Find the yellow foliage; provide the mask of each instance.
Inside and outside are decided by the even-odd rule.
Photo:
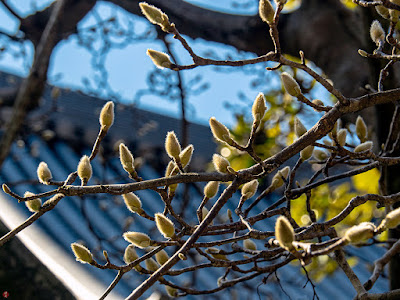
[[[352,0],[341,0],[342,3],[348,8],[353,9],[357,7],[359,5],[355,4]]]
[[[355,188],[361,192],[364,193],[368,193],[377,194],[379,190],[379,181],[380,173],[377,169],[373,169],[369,171],[352,177],[352,181]]]

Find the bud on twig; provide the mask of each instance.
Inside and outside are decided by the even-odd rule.
[[[381,223],[379,227],[385,229],[389,229],[396,228],[400,223],[400,208],[398,208],[388,213],[385,218]]]
[[[140,201],[139,197],[132,192],[125,194],[122,195],[122,196],[127,207],[131,212],[140,214],[143,212],[142,205],[141,201]]]
[[[107,131],[112,125],[114,121],[114,104],[112,101],[108,101],[103,107],[100,114],[99,121],[103,129]]]
[[[341,129],[337,132],[337,140],[340,146],[344,147],[346,143],[347,133],[347,129],[343,129],[345,128]]]
[[[356,153],[365,151],[370,150],[372,149],[373,143],[372,141],[369,141],[365,142],[361,144],[356,147],[355,146],[354,152]]]
[[[52,174],[48,166],[45,162],[40,162],[37,169],[37,175],[40,182],[47,185],[52,178]]]
[[[361,116],[358,116],[356,120],[356,133],[358,137],[362,143],[366,141],[367,139],[368,132],[366,124]]]
[[[296,117],[294,119],[294,130],[297,137],[300,137],[307,132],[307,130],[300,120]]]
[[[180,155],[179,155],[182,166],[183,167],[185,167],[190,163],[192,156],[194,148],[193,145],[188,145],[186,148],[181,151]]]
[[[126,232],[123,234],[123,238],[134,245],[139,248],[145,248],[150,246],[150,237],[146,234],[139,232]]]
[[[134,163],[134,159],[132,154],[125,144],[121,143],[119,146],[119,152],[121,164],[123,166],[124,170],[128,172],[130,174],[134,172],[135,172]]]
[[[252,197],[253,197],[257,190],[259,184],[257,179],[255,179],[251,181],[246,183],[243,185],[241,191],[243,201],[244,200],[246,200]]]
[[[219,182],[217,181],[209,181],[204,188],[204,196],[208,198],[209,199],[213,198],[217,194],[219,186]]]
[[[175,234],[175,228],[173,222],[163,214],[161,213],[156,213],[155,216],[156,225],[160,233],[166,238],[172,238]]]
[[[300,151],[300,158],[301,158],[303,162],[307,160],[313,155],[314,148],[315,147],[311,145],[304,148],[304,149]]]
[[[160,265],[162,265],[166,263],[169,259],[169,257],[166,251],[162,249],[163,250],[161,250],[155,254],[156,260]]]
[[[313,151],[313,155],[315,159],[319,161],[323,161],[327,159],[328,157],[328,155],[324,150],[316,149]]]
[[[259,5],[259,15],[262,20],[263,21],[269,24],[272,24],[274,19],[274,16],[275,12],[273,7],[269,0],[260,0]]]
[[[128,264],[132,263],[134,261],[139,257],[135,249],[135,246],[131,244],[127,246],[124,253],[124,257],[123,258],[125,263]]]
[[[165,289],[168,295],[168,296],[173,297],[177,297],[178,291],[177,293],[177,289],[167,285],[165,285]]]
[[[369,222],[364,222],[360,224],[352,227],[347,230],[343,238],[346,242],[353,244],[358,244],[363,242],[373,237],[375,230],[376,229],[374,224]]]
[[[280,76],[285,89],[287,93],[294,97],[296,97],[300,95],[301,94],[301,90],[299,85],[296,81],[291,75],[286,72],[283,72]]]
[[[246,250],[247,249],[255,251],[257,250],[257,247],[255,243],[250,239],[247,239],[243,241],[243,246]]]
[[[389,9],[388,9],[382,5],[378,5],[376,6],[375,7],[375,8],[378,14],[384,18],[386,19],[390,19],[390,16]]]
[[[152,23],[161,27],[163,31],[169,32],[170,25],[169,21],[168,16],[164,13],[158,8],[145,2],[140,2],[139,5],[141,9],[142,12],[148,20]]]
[[[220,250],[216,248],[212,247],[205,249],[205,252],[209,254],[216,259],[224,260],[228,260],[226,256],[227,255],[221,254],[220,255]]]
[[[80,179],[81,179],[82,185],[86,185],[87,183],[90,179],[92,175],[92,168],[90,162],[90,160],[88,156],[84,155],[80,160],[77,168],[77,172]]]
[[[42,202],[40,198],[36,198],[31,200],[25,201],[25,204],[29,211],[33,213],[37,212],[40,210]],[[28,191],[27,190],[24,194],[24,196],[25,198],[35,196],[35,194]],[[3,187],[4,189],[4,184]]]
[[[252,113],[254,122],[256,123],[260,122],[263,118],[267,109],[265,101],[265,98],[263,93],[259,93],[256,98],[253,104],[252,109]],[[263,0],[265,1],[269,3],[271,3],[267,0]],[[260,0],[260,4],[261,6],[261,2]]]
[[[167,134],[165,142],[165,148],[167,153],[169,157],[174,159],[178,161],[180,160],[180,157],[179,156],[181,152],[181,147],[179,142],[174,132],[175,131],[169,131]]]
[[[229,161],[220,155],[218,154],[214,154],[213,157],[213,163],[216,170],[220,173],[229,173],[228,167],[230,167],[230,165]]]
[[[157,67],[161,69],[166,68],[170,69],[172,67],[172,63],[170,60],[170,56],[165,53],[157,51],[152,49],[148,49],[146,53],[151,59],[156,66]]]
[[[152,272],[153,272],[157,271],[160,266],[158,264],[154,259],[150,258],[149,258],[145,260],[145,263],[146,269]]]
[[[378,20],[374,20],[371,25],[370,30],[370,36],[373,42],[377,45],[378,45],[385,40],[385,33],[379,21]]]
[[[227,127],[221,123],[216,120],[215,117],[211,117],[209,121],[210,127],[214,137],[219,141],[227,143],[229,146],[232,142],[232,139],[230,135],[230,133]]]
[[[284,183],[283,177],[285,179],[287,179],[290,169],[290,167],[288,166],[280,170],[276,173],[272,179],[272,181],[271,185],[276,189],[283,185]]]
[[[281,216],[277,219],[275,227],[275,235],[281,247],[287,250],[289,250],[293,248],[292,244],[294,240],[294,230],[292,226],[286,217],[282,216]]]
[[[76,258],[76,260],[81,262],[82,263],[89,263],[89,264],[93,262],[93,257],[91,252],[84,246],[80,244],[76,243],[72,243],[71,246],[73,252]]]

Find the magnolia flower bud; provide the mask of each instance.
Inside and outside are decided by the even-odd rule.
[[[346,143],[347,133],[347,129],[340,129],[337,133],[337,140],[340,146],[344,147]]]
[[[208,198],[209,199],[213,198],[217,194],[219,186],[219,182],[217,181],[209,181],[204,188],[204,196]]]
[[[314,148],[315,147],[311,145],[304,148],[304,149],[300,151],[300,159],[301,157],[302,161],[304,161],[308,160],[313,154]]]
[[[155,65],[157,67],[161,69],[166,68],[170,69],[172,67],[172,63],[169,56],[165,53],[151,49],[148,49],[146,53],[151,59]]]
[[[287,93],[294,97],[296,97],[300,95],[301,94],[301,90],[299,85],[296,81],[291,75],[286,72],[283,72],[280,76],[285,89]]]
[[[11,193],[11,189],[7,186],[9,185],[3,184],[2,187],[3,191],[7,194],[10,194]]]
[[[165,177],[168,177],[173,176],[179,173],[179,171],[176,167],[176,164],[172,161],[170,161],[167,166],[165,173]]]
[[[368,53],[365,51],[361,49],[359,49],[358,52],[360,56],[364,57],[368,57]]]
[[[100,114],[99,121],[103,129],[108,130],[112,125],[114,121],[114,104],[112,101],[108,101],[103,107]]]
[[[273,7],[269,0],[260,0],[259,5],[259,15],[262,20],[263,21],[269,24],[272,24],[274,19],[274,16],[275,12]]]
[[[232,219],[232,213],[231,209],[227,209],[227,215],[229,219]]]
[[[175,234],[175,228],[173,222],[163,214],[161,213],[156,213],[155,216],[156,225],[161,234],[166,238],[172,238]]]
[[[243,241],[243,246],[246,250],[247,249],[255,251],[257,250],[257,247],[255,243],[250,239],[247,239]]]
[[[400,223],[400,208],[398,208],[388,213],[385,218],[382,222],[380,226],[386,229],[391,229],[397,227]]]
[[[205,207],[203,205],[202,210],[202,216],[201,220],[198,221],[201,222],[206,218],[209,213],[209,210]],[[210,225],[213,225],[213,221],[212,222],[211,220]]]
[[[256,98],[253,104],[252,109],[252,114],[254,122],[257,123],[261,121],[264,116],[267,109],[265,101],[265,98],[263,93],[259,93]],[[270,1],[266,0],[265,1],[269,3],[269,2]]]
[[[281,216],[276,220],[275,231],[276,239],[277,239],[281,247],[287,250],[289,250],[293,248],[292,244],[294,240],[295,236],[294,235],[294,230],[292,226],[286,217],[282,216]]]
[[[294,119],[294,130],[297,137],[300,137],[307,132],[307,130],[300,120],[296,117]]]
[[[232,143],[232,139],[230,135],[230,133],[227,127],[221,123],[216,120],[215,117],[211,117],[209,121],[210,127],[214,137],[216,139],[219,141],[224,142],[228,144],[230,144]]]
[[[165,285],[165,289],[168,295],[168,296],[173,297],[177,297],[178,294],[177,289],[167,285]]]
[[[40,210],[42,202],[40,198],[36,198],[28,201],[25,201],[25,204],[29,211],[33,213],[37,212]],[[25,198],[35,196],[35,194],[28,191],[26,191],[24,195]]]
[[[384,41],[385,39],[385,33],[379,21],[378,20],[374,20],[371,25],[370,30],[370,36],[373,42],[377,45],[379,45],[379,43]]]
[[[365,142],[361,144],[356,147],[355,146],[354,152],[356,153],[365,151],[370,150],[372,149],[373,143],[372,141],[369,141]]]
[[[135,171],[134,164],[134,159],[132,154],[126,145],[122,143],[120,143],[119,148],[120,161],[122,166],[123,166],[124,170],[128,172],[129,174],[134,172]]]
[[[382,5],[379,5],[375,6],[375,8],[378,14],[384,18],[386,19],[390,19],[389,9],[388,9]]]
[[[220,155],[218,154],[214,154],[213,157],[213,163],[216,170],[220,173],[229,173],[228,167],[230,167],[230,165],[229,161]]]
[[[216,248],[212,247],[205,249],[205,252],[209,254],[216,259],[224,260],[228,260],[226,256],[224,254],[220,254],[220,250]]]
[[[369,222],[364,222],[360,224],[352,227],[347,230],[343,238],[346,241],[352,244],[358,244],[367,240],[373,237],[375,229],[375,225]]]
[[[185,167],[190,163],[192,156],[194,148],[193,145],[188,145],[186,148],[181,151],[180,155],[179,155],[182,166],[183,167]]]
[[[362,143],[366,141],[367,139],[368,132],[366,124],[361,116],[358,116],[356,122],[356,133],[358,137]]]
[[[290,167],[288,166],[280,170],[276,173],[272,179],[272,184],[275,189],[278,188],[284,184],[284,179],[283,181],[282,177],[286,179],[287,179],[290,169]]]
[[[149,236],[146,234],[139,232],[126,232],[123,234],[123,238],[127,241],[131,243],[137,247],[141,248],[145,248],[149,246],[151,241]]]
[[[169,131],[167,134],[165,142],[165,148],[167,153],[170,158],[174,158],[175,160],[179,160],[180,158],[179,156],[181,152],[181,147],[179,142],[174,132],[175,131]]]
[[[312,103],[319,106],[324,106],[324,104],[322,100],[318,99],[314,99],[313,101],[312,99]]]
[[[124,194],[122,196],[127,207],[131,212],[140,214],[141,213],[143,212],[142,205],[141,201],[138,196],[131,192],[130,193]]]
[[[91,263],[94,261],[93,258],[92,253],[84,246],[80,244],[76,243],[72,243],[71,246],[73,252],[76,258],[76,260],[81,262],[82,263]]]
[[[123,259],[126,264],[129,264],[133,262],[137,259],[139,258],[139,257],[135,249],[135,246],[131,244],[127,246],[125,250]]]
[[[328,157],[328,155],[324,150],[316,149],[313,151],[313,155],[315,159],[319,161],[323,161],[327,159]]]
[[[156,260],[160,265],[162,265],[166,263],[169,259],[169,257],[166,251],[165,250],[161,250],[155,254]]]
[[[159,267],[159,265],[154,259],[150,258],[149,258],[145,260],[145,265],[147,270],[153,272],[157,271]]]
[[[178,256],[180,260],[187,260],[187,258],[183,253],[179,253]]]
[[[389,9],[389,13],[391,22],[396,23],[400,20],[399,19],[400,12],[394,9]]]
[[[86,185],[92,175],[92,168],[90,162],[90,160],[88,156],[84,155],[80,160],[77,168],[77,172],[80,179],[81,179],[82,185]]]
[[[241,191],[243,201],[244,200],[246,200],[252,197],[253,197],[257,190],[259,184],[257,179],[255,179],[251,181],[246,183],[243,185]]]
[[[52,174],[48,166],[45,162],[40,162],[37,169],[37,175],[40,182],[47,185],[52,178]]]
[[[141,9],[142,12],[149,21],[154,24],[157,25],[161,26],[163,30],[167,29],[165,27],[169,25],[169,23],[168,16],[164,13],[158,8],[145,2],[140,2],[139,5]]]

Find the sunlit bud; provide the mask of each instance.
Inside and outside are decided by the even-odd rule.
[[[165,53],[151,49],[148,49],[146,53],[151,59],[156,66],[157,67],[161,69],[166,68],[170,68],[172,67],[172,63],[169,56]]]
[[[304,161],[308,160],[313,154],[314,148],[315,147],[311,145],[304,148],[304,149],[300,151],[300,159],[301,157],[302,161]]]
[[[177,289],[167,285],[165,285],[165,289],[168,295],[168,296],[173,297],[177,297],[178,291],[177,293]]]
[[[247,239],[243,241],[243,247],[246,249],[253,250],[253,251],[257,250],[257,247],[255,243],[250,239]]]
[[[220,254],[220,250],[216,248],[212,247],[205,249],[205,252],[209,254],[216,259],[224,260],[228,260],[224,254]]]
[[[230,220],[232,217],[232,211],[229,209],[227,209],[227,215]]]
[[[294,230],[292,226],[286,217],[282,216],[281,216],[277,219],[275,227],[275,235],[281,247],[287,250],[291,249],[293,246],[292,244],[294,240]]]
[[[150,237],[146,234],[139,232],[125,232],[123,235],[124,239],[137,247],[141,248],[145,248],[149,246],[150,246]]]
[[[284,184],[284,182],[283,178],[287,179],[288,175],[290,171],[290,167],[288,166],[280,170],[276,173],[272,179],[272,186],[273,184],[274,188],[278,188]]]
[[[366,124],[361,116],[358,116],[356,122],[356,133],[358,137],[362,143],[366,141],[368,133]]]
[[[296,117],[294,119],[294,130],[297,137],[300,137],[307,132],[307,130],[300,120]]]
[[[269,0],[260,0],[259,5],[259,15],[262,20],[263,21],[269,24],[272,24],[274,19],[274,16],[275,12],[273,7]]]
[[[9,185],[3,184],[2,187],[3,191],[7,194],[10,194],[11,193],[11,189],[7,186]]]
[[[36,212],[38,212],[40,210],[42,202],[40,198],[36,198],[28,201],[25,201],[25,204],[29,211],[33,213]],[[28,191],[24,193],[24,196],[25,198],[35,196],[35,194]]]
[[[229,161],[220,155],[218,154],[214,154],[213,157],[213,163],[216,170],[221,173],[229,173],[228,169],[226,168],[230,167],[230,165]]]
[[[190,163],[192,156],[194,148],[193,145],[189,145],[184,149],[183,149],[179,156],[180,156],[180,160],[183,168],[184,167],[185,167]]]
[[[217,286],[220,287],[225,283],[226,279],[225,280],[224,276],[222,276],[218,278],[217,281]]]
[[[228,144],[230,144],[232,143],[232,139],[230,135],[230,133],[227,127],[215,119],[215,117],[211,117],[209,121],[210,127],[214,137],[215,138],[219,141],[224,142]]]
[[[138,196],[131,192],[130,193],[124,194],[122,196],[127,207],[131,212],[140,214],[141,213],[143,212],[142,205],[141,201]]]
[[[78,165],[77,170],[78,175],[82,182],[82,185],[86,185],[92,175],[92,168],[90,162],[90,160],[88,156],[84,155],[80,160]]]
[[[375,229],[375,225],[369,222],[364,222],[358,225],[357,225],[350,228],[346,231],[344,236],[343,239],[352,244],[358,244],[362,242],[364,242],[372,237],[373,237]]]
[[[286,92],[292,96],[296,97],[300,95],[301,94],[301,90],[299,85],[296,81],[291,75],[286,72],[283,72],[280,76]]]
[[[242,199],[245,200],[249,199],[249,198],[253,197],[257,190],[259,184],[257,179],[255,179],[251,181],[244,184],[242,187],[241,191],[242,195]]]
[[[365,142],[357,146],[354,150],[355,153],[361,152],[365,151],[370,150],[372,149],[373,143],[372,141],[368,141],[366,142]]]
[[[160,250],[160,251],[156,253],[155,258],[156,256],[156,261],[161,265],[165,264],[169,259],[169,257],[166,251],[164,250]]]
[[[364,57],[368,57],[368,53],[365,51],[361,49],[359,49],[358,52],[360,56]]]
[[[328,154],[324,150],[316,149],[313,151],[313,155],[315,159],[319,161],[323,161],[327,159],[328,158]]]
[[[204,188],[204,196],[208,198],[209,199],[213,198],[217,194],[219,187],[219,182],[217,181],[209,181]]]
[[[158,264],[153,258],[149,258],[145,260],[145,265],[147,270],[153,272],[157,271],[160,266]]]
[[[206,218],[209,213],[209,210],[205,207],[203,205],[202,210],[202,218],[200,222],[201,222]],[[213,221],[212,222],[211,220],[210,225],[213,225]]]
[[[167,134],[165,142],[165,148],[168,155],[168,156],[177,160],[181,159],[180,158],[179,156],[181,152],[181,147],[179,142],[174,132],[175,131],[169,131]]]
[[[156,225],[161,234],[166,238],[170,238],[174,236],[175,232],[175,228],[173,222],[163,214],[161,213],[156,213],[155,216]]]
[[[385,33],[379,21],[378,20],[374,20],[371,25],[370,30],[370,36],[372,40],[375,44],[379,45],[380,42],[384,41],[385,37]]]
[[[180,171],[177,168],[175,169],[176,166],[176,164],[172,161],[170,161],[167,166],[165,174],[165,177],[169,177],[177,174]],[[177,170],[175,171],[173,170]]]
[[[123,166],[124,170],[128,172],[128,173],[132,173],[135,171],[134,164],[134,159],[132,154],[125,144],[121,143],[119,146],[119,152],[121,164]]]
[[[108,130],[112,125],[114,121],[114,104],[112,101],[108,101],[103,107],[100,113],[99,121],[101,126],[105,129]]]
[[[48,166],[45,162],[40,162],[37,169],[37,175],[40,182],[47,185],[52,178],[52,174]]]
[[[183,253],[179,253],[178,256],[180,260],[187,260],[187,258]]]
[[[389,229],[397,227],[400,223],[400,208],[398,208],[388,213],[380,226],[386,229]]]
[[[346,143],[347,133],[347,129],[340,129],[337,133],[337,140],[340,146],[344,147]]]
[[[390,19],[389,9],[388,9],[382,5],[379,5],[375,6],[375,8],[378,14],[384,18],[386,19]]]
[[[127,246],[124,253],[124,257],[123,258],[125,263],[128,264],[132,263],[134,261],[139,257],[135,249],[135,246],[131,244]]]
[[[80,244],[76,243],[72,243],[71,246],[73,252],[76,258],[76,260],[81,262],[82,263],[89,263],[89,264],[93,262],[93,257],[91,252],[84,246]]]
[[[399,17],[400,13],[399,11],[393,9],[389,9],[390,20],[394,23],[398,22],[399,21]]]
[[[158,8],[145,2],[140,2],[139,5],[141,9],[142,12],[149,21],[154,24],[162,26],[162,27],[167,25],[168,22],[169,24],[168,18],[169,17]]]
[[[319,106],[324,106],[324,104],[322,100],[318,99],[314,99],[313,101],[312,99],[312,103]]]
[[[256,98],[253,104],[252,109],[252,113],[254,121],[255,122],[257,123],[261,121],[264,116],[267,109],[265,101],[265,98],[263,93],[259,93]],[[265,1],[269,3],[269,2],[270,1],[266,0]]]

